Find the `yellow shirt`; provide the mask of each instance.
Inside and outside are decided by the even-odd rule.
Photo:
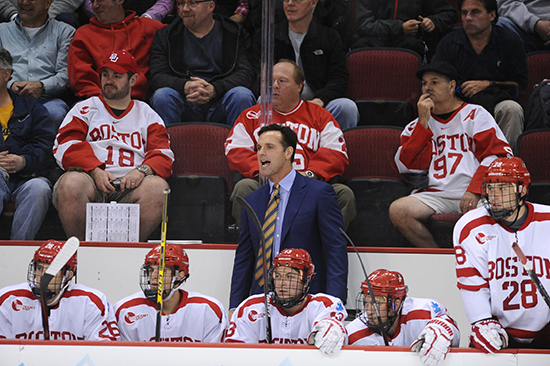
[[[2,127],[2,131],[4,140],[7,138],[10,133],[9,129],[8,128],[8,122],[12,115],[14,108],[12,100],[9,104],[1,108],[0,109],[0,124]]]

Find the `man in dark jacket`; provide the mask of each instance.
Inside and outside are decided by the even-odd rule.
[[[167,27],[158,31],[155,35],[151,51],[150,78],[154,93],[150,100],[150,104],[167,125],[183,121],[203,121],[225,123],[232,125],[241,112],[255,104],[255,98],[250,89],[253,74],[248,55],[249,36],[242,27],[224,17],[213,15],[216,1],[177,0],[181,21],[177,19]]]
[[[47,178],[47,164],[52,154],[53,143],[55,136],[55,127],[45,108],[35,100],[21,97],[8,90],[7,84],[12,72],[13,59],[8,51],[0,46],[0,124],[2,128],[3,138],[0,147],[0,212],[2,211],[4,202],[14,201],[17,207],[13,218],[11,234],[11,240],[33,240],[48,210],[51,196],[51,184]]]
[[[355,102],[344,97],[349,79],[344,47],[340,36],[337,31],[319,24],[313,20],[313,13],[319,0],[304,0],[300,2],[284,2],[283,7],[286,19],[275,26],[274,64],[282,59],[289,59],[294,61],[303,69],[305,76],[305,81],[301,96],[301,100],[307,100],[327,109],[334,116],[341,129],[357,126],[359,118],[359,113]],[[255,46],[252,50],[254,67],[256,72],[260,72],[261,44],[260,34],[255,34]]]
[[[357,0],[356,22],[357,32],[359,39],[353,47],[397,47],[410,49],[422,56],[426,54],[426,46],[430,55],[434,54],[436,45],[439,39],[451,30],[457,19],[457,13],[447,0],[394,1],[382,0]]]

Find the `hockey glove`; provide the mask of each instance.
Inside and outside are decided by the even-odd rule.
[[[472,331],[470,337],[470,343],[476,348],[486,353],[494,353],[503,348],[508,347],[508,336],[506,332],[498,321],[494,319],[487,319],[476,322],[472,327]]]
[[[435,366],[445,359],[450,347],[451,343],[455,336],[451,323],[443,318],[436,318],[428,322],[423,330],[411,346],[412,351],[419,352],[421,361],[427,366]]]
[[[314,345],[322,351],[322,352],[327,354],[336,352],[340,350],[346,338],[346,332],[342,324],[335,320],[327,318],[322,320],[315,324],[313,329],[308,338],[308,344]]]

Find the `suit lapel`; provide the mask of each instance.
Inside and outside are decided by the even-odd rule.
[[[294,182],[292,186],[288,202],[286,208],[281,235],[281,244],[283,243],[284,239],[288,233],[291,226],[300,208],[306,193],[307,181],[308,178],[303,177],[300,173],[297,172]]]

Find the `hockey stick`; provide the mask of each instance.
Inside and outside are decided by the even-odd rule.
[[[519,260],[522,264],[524,268],[533,282],[549,308],[550,308],[550,297],[534,271],[530,263],[527,259],[525,255],[522,250],[516,242],[512,243],[512,247],[516,254]]]
[[[163,308],[163,287],[164,281],[165,261],[166,245],[167,215],[168,197],[170,193],[170,189],[164,189],[163,194],[164,194],[163,203],[161,230],[160,261],[158,270],[157,289],[157,317],[156,322],[155,341],[158,342],[160,341],[160,336],[161,320]]]
[[[240,196],[236,197],[238,203],[241,205],[252,219],[255,225],[260,237],[260,244],[262,247],[263,275],[264,281],[264,300],[266,311],[266,339],[267,343],[272,343],[272,336],[271,319],[269,303],[269,293],[267,284],[266,247],[265,236],[264,238],[262,227],[258,217],[252,208],[246,200]]]
[[[59,271],[62,270],[69,260],[77,251],[80,243],[78,239],[73,236],[67,240],[45,272],[42,276],[40,282],[41,303],[42,313],[42,320],[44,332],[44,340],[50,340],[49,327],[49,323],[48,319],[50,314],[50,310],[47,304],[46,295],[47,288],[52,279],[56,276]]]
[[[380,325],[380,329],[386,346],[389,346],[386,333],[382,325],[382,322],[378,305],[375,300],[373,291],[365,268],[363,262],[357,249],[355,245],[351,239],[341,227],[339,228],[347,240],[353,247],[357,255],[363,271],[365,276],[368,287],[369,293],[377,318],[378,324]],[[386,310],[389,312],[389,309]]]

